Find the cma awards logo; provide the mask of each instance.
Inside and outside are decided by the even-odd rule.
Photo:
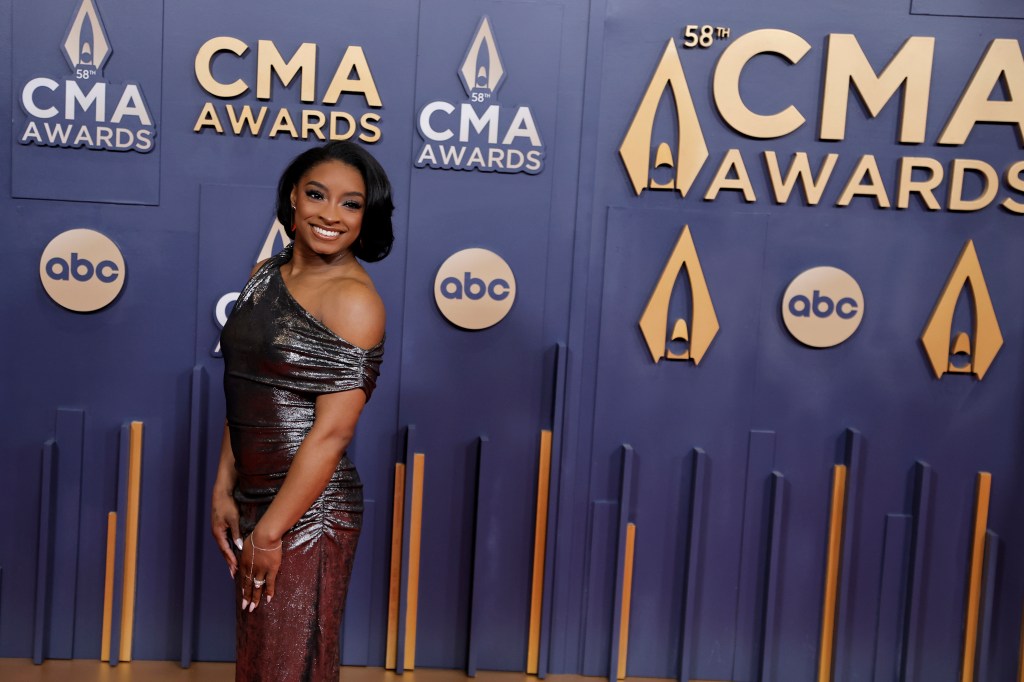
[[[61,80],[45,76],[31,78],[21,89],[19,102],[27,118],[16,138],[21,144],[103,150],[148,152],[153,149],[156,130],[140,86],[136,83],[113,83],[103,79],[103,68],[113,52],[94,0],[81,0],[61,45],[61,49],[71,69],[72,77]]]
[[[662,359],[682,361],[692,361],[696,366],[700,363],[719,330],[719,324],[692,237],[688,226],[684,226],[677,242],[665,266],[639,321],[639,325],[652,358],[655,364]],[[677,282],[683,278],[684,268],[690,295],[690,322],[681,317],[674,319],[669,334],[670,305]]]
[[[973,241],[967,241],[926,326],[921,338],[927,357],[937,379],[948,373],[974,374],[979,380],[983,379],[1003,344],[1003,339]],[[973,327],[970,333],[961,329],[954,332],[957,303],[964,291],[968,294],[973,318]]]
[[[793,134],[809,121],[793,103],[771,114],[760,113],[767,104],[745,102],[741,84],[747,64],[771,54],[794,66],[813,50],[811,43],[795,33],[779,29],[760,29],[730,38],[728,27],[718,27],[718,37],[701,33],[716,43],[728,39],[712,71],[689,84],[675,40],[668,40],[618,150],[633,192],[638,196],[645,190],[678,192],[682,198],[699,191],[705,201],[714,201],[723,192],[741,192],[744,202],[755,203],[769,191],[778,205],[803,200],[810,206],[833,202],[836,207],[849,206],[855,199],[872,202],[878,209],[908,209],[912,197],[919,198],[929,210],[979,211],[995,203],[1014,214],[1024,213],[1019,195],[1024,191],[1024,162],[1010,155],[1005,172],[980,159],[956,158],[951,163],[917,153],[881,167],[873,151],[853,142],[826,154],[796,150],[788,141],[783,149],[763,149],[759,152],[734,147],[715,152],[717,169],[703,187],[694,186],[710,155],[692,94],[707,96],[717,116],[704,122],[720,123],[746,140],[779,140]],[[831,33],[826,38],[820,82],[792,83],[781,78],[801,77],[790,71],[778,80],[777,92],[796,92],[794,86],[820,92],[816,139],[829,142],[847,140],[847,117],[856,108],[848,106],[851,92],[856,92],[864,108],[853,116],[876,120],[885,108],[900,107],[897,144],[925,144],[930,101],[936,38],[911,35],[885,65],[876,69],[853,34]],[[990,42],[934,143],[938,145],[964,145],[975,126],[996,124],[1024,131],[1024,120],[1017,90],[1024,77],[1024,62],[1018,40],[996,38]],[[689,25],[681,48],[694,48],[693,35]],[[983,180],[981,191],[971,189],[970,176]],[[751,172],[762,168],[760,182]],[[946,194],[945,206],[938,197]]]
[[[291,243],[292,239],[287,234],[281,222],[275,219],[270,227],[254,263],[259,263],[269,258]],[[222,353],[220,341],[220,334],[241,292],[236,290],[221,295],[215,304],[214,311],[214,319],[218,329],[217,341],[211,352],[212,357],[222,357]]]
[[[416,157],[415,166],[442,169],[473,170],[537,174],[543,169],[545,149],[529,106],[503,107],[495,103],[497,90],[504,81],[506,74],[490,22],[485,15],[472,39],[458,74],[469,99],[458,104],[440,100],[430,102],[420,110],[417,123],[419,132],[424,141]]]

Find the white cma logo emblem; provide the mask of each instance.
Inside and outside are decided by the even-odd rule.
[[[69,28],[61,48],[73,71],[88,70],[94,75],[99,72],[110,55],[111,49],[97,9],[91,0],[83,0]]]
[[[487,17],[483,17],[475,35],[471,42],[459,71],[459,75],[468,96],[475,101],[481,101],[494,94],[505,77],[505,73],[490,24]],[[474,92],[484,96],[479,99],[473,99]]]

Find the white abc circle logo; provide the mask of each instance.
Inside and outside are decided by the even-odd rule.
[[[851,336],[859,326],[863,317],[864,297],[858,284],[849,274],[837,268],[826,266],[811,268],[797,276],[790,284],[783,297],[782,314],[786,327],[795,338],[806,345],[817,348],[826,348],[840,344]]]
[[[64,308],[78,312],[89,312],[99,310],[113,301],[121,291],[125,278],[125,264],[122,254],[114,242],[99,232],[88,229],[73,229],[56,236],[45,248],[41,257],[39,273],[44,289],[53,300]]]
[[[438,308],[449,321],[464,329],[477,330],[490,327],[502,320],[512,307],[516,293],[516,283],[511,269],[501,257],[490,251],[479,248],[469,248],[453,254],[439,267],[434,284],[434,296]]]

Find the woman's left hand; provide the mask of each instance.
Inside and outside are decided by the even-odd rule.
[[[239,567],[242,574],[242,610],[254,611],[260,604],[262,598],[266,596],[266,603],[270,603],[274,594],[276,576],[280,567],[282,555],[282,543],[280,539],[273,541],[263,540],[257,536],[258,547],[253,545],[253,535],[259,535],[255,530],[254,533],[245,538],[239,561]]]

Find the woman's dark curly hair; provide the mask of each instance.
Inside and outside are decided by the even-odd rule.
[[[376,159],[358,144],[348,141],[334,141],[308,150],[295,158],[284,171],[278,183],[276,215],[290,237],[294,238],[294,211],[291,205],[291,193],[305,173],[315,166],[330,160],[339,161],[358,170],[363,178],[367,194],[360,235],[352,250],[356,257],[367,262],[375,262],[383,259],[390,253],[394,238],[391,216],[394,208],[391,196],[391,185],[385,172]]]

